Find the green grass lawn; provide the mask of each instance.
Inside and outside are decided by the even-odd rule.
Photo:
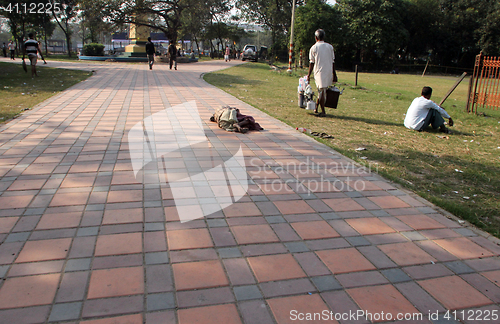
[[[324,132],[333,135],[335,139],[317,139],[339,152],[369,167],[373,170],[415,192],[437,205],[495,235],[500,238],[500,143],[499,139],[500,111],[480,110],[480,116],[466,113],[465,109],[467,97],[468,79],[464,80],[443,105],[454,119],[453,135],[446,135],[433,131],[420,133],[406,129],[403,124],[405,114],[412,100],[420,95],[422,86],[430,86],[434,89],[432,99],[438,103],[459,77],[437,76],[375,74],[359,73],[358,87],[354,87],[355,73],[338,72],[339,80],[345,90],[339,101],[338,109],[327,108],[327,117],[320,118],[297,106],[297,89],[299,76],[308,74],[306,70],[295,72],[290,76],[285,72],[272,72],[268,65],[251,63],[204,75],[206,81],[294,127],[305,127],[313,131]],[[355,151],[359,147],[367,148],[363,151]]]
[[[4,122],[14,117],[23,111],[32,108],[37,104],[89,77],[90,72],[63,69],[59,69],[37,66],[39,77],[34,79],[31,78],[31,70],[28,62],[28,72],[25,73],[21,65],[8,63],[0,63],[0,69],[2,72],[0,79],[0,123]]]

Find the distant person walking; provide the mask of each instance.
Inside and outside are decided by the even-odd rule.
[[[432,93],[432,88],[425,86],[421,92],[421,97],[415,98],[407,111],[404,124],[407,128],[421,132],[431,125],[434,130],[439,128],[440,132],[447,133],[452,133],[449,129],[445,127],[443,118],[449,118],[448,126],[453,126],[454,122],[448,113],[441,107],[432,101],[430,100]]]
[[[6,57],[7,57],[7,46],[5,42],[3,42],[2,48],[3,56]]]
[[[224,57],[225,61],[226,62],[230,61],[230,49],[228,45],[226,45],[225,53]]]
[[[152,70],[153,64],[154,64],[155,52],[155,47],[153,43],[151,41],[151,37],[148,37],[148,41],[145,46],[146,46],[146,51],[148,58],[149,69]]]
[[[29,33],[28,35],[29,39],[24,43],[23,60],[24,61],[26,53],[27,54],[31,64],[32,79],[34,76],[38,76],[36,69],[37,59],[37,54],[40,54],[41,57],[44,62],[44,64],[47,64],[44,58],[43,57],[41,49],[38,42],[34,39],[34,35],[33,33]]]
[[[10,56],[11,60],[15,60],[15,51],[16,47],[13,41],[10,41],[8,47],[10,52]]]
[[[315,113],[318,113],[318,108],[320,105],[322,112],[317,116],[322,117],[326,116],[325,106],[326,98],[326,91],[333,83],[338,81],[337,75],[335,69],[335,56],[333,47],[331,44],[324,42],[325,34],[324,30],[318,29],[315,33],[315,37],[316,43],[311,47],[309,55],[310,62],[307,80],[309,83],[311,74],[314,70],[314,77],[316,85],[318,89],[318,96]]]
[[[177,50],[175,46],[175,44],[171,43],[168,48],[168,52],[170,57],[169,60],[170,71],[172,68],[173,63],[174,65],[174,69],[177,70],[177,63],[176,59],[177,55]],[[175,65],[174,63],[175,61]]]

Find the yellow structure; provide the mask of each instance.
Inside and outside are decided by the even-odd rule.
[[[125,48],[125,53],[145,53],[145,44],[147,41],[147,39],[150,35],[150,31],[149,27],[135,24],[131,24],[129,32],[129,39],[131,40],[131,44],[127,45]],[[135,21],[145,21],[145,16],[139,16]]]

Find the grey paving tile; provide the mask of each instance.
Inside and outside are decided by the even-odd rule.
[[[2,265],[4,266],[0,266],[0,278],[6,277],[5,276],[9,268],[9,265]]]
[[[310,251],[309,247],[304,243],[306,242],[287,242],[289,243],[284,243],[288,250],[292,253],[305,252]]]
[[[209,227],[227,227],[228,225],[225,219],[207,219],[207,223]]]
[[[173,309],[176,307],[175,302],[175,298],[173,293],[162,293],[158,294],[148,294],[146,298],[147,308],[148,311],[156,311],[160,310]]]
[[[339,217],[335,212],[330,212],[326,213],[319,213],[319,216],[323,218],[325,220],[329,220],[340,219],[340,215]]]
[[[93,227],[85,227],[79,228],[77,232],[77,236],[94,236],[98,235],[99,231],[99,227],[95,226]]]
[[[236,247],[233,247],[229,248],[221,248],[217,249],[218,252],[220,257],[223,259],[232,258],[238,258],[242,256],[242,254],[240,250]]]
[[[342,287],[338,281],[333,277],[335,276],[319,276],[315,277],[311,277],[312,280],[314,284],[320,292],[328,291],[333,290],[342,289]]]
[[[262,295],[257,285],[251,285],[247,286],[238,286],[233,288],[234,293],[236,297],[237,301],[242,301],[247,300],[258,299],[262,298]]]
[[[20,232],[18,233],[12,233],[8,235],[5,241],[5,243],[16,242],[26,242],[31,234],[31,232]]]
[[[397,283],[401,282],[410,281],[412,280],[405,272],[398,268],[393,269],[381,270],[381,273],[392,283]]]
[[[52,308],[49,318],[49,322],[55,322],[71,320],[75,320],[79,318],[80,313],[82,306],[83,302],[76,302],[72,303],[55,304]]]
[[[169,259],[168,252],[154,252],[150,253],[146,253],[145,256],[145,261],[147,265],[160,264],[164,264],[169,263]]]
[[[469,237],[478,236],[476,233],[471,230],[467,228],[457,228],[452,230],[459,234],[463,236]]]
[[[444,265],[455,273],[459,275],[463,274],[472,273],[476,272],[476,271],[468,266],[468,265],[461,261],[451,261],[453,262],[448,262],[444,263]]]
[[[373,215],[379,217],[381,217],[392,216],[384,210],[370,210],[372,211],[368,211]]]
[[[351,237],[345,237],[346,240],[353,246],[367,246],[372,244],[367,240],[367,239],[362,236],[353,236]]]
[[[144,226],[144,230],[148,232],[153,231],[164,231],[165,229],[165,225],[164,223],[154,222],[152,223],[145,223]]]
[[[76,271],[89,270],[90,270],[91,260],[92,262],[91,258],[81,258],[79,259],[71,259],[67,261],[65,269],[66,272]]]
[[[282,223],[286,223],[286,221],[283,216],[267,216],[265,217],[267,221],[267,222],[271,224]]]

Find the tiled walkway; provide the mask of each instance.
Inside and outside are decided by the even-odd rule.
[[[125,64],[82,65],[97,71],[95,75],[0,128],[0,279],[0,323],[12,324],[53,322],[97,324],[112,323],[255,324],[278,323],[369,323],[352,315],[359,310],[368,311],[375,322],[422,312],[423,320],[408,323],[461,323],[457,318],[465,314],[465,323],[500,323],[500,247],[490,238],[458,223],[427,202],[398,188],[369,170],[361,169],[350,160],[203,81],[199,74],[229,66],[235,63],[211,62],[180,65],[179,71],[169,71],[166,66],[157,65],[150,72],[145,64]],[[213,163],[213,151],[226,160],[241,144],[247,163],[248,191],[240,201],[203,219],[180,224],[168,183],[163,185],[155,168],[146,169],[138,181],[133,175],[126,134],[133,125],[155,112],[195,99],[203,121],[212,154],[190,148],[182,149],[166,168],[173,172],[188,166],[201,169]],[[207,120],[220,105],[232,105],[253,116],[267,130],[245,134],[226,133]],[[220,193],[205,186],[185,191],[186,204],[195,201],[203,206],[220,198]],[[50,63],[51,66],[77,66],[70,63]],[[299,321],[313,315],[317,312],[315,321]]]

